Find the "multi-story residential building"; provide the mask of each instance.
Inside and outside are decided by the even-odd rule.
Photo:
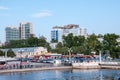
[[[55,28],[55,26],[51,32],[51,41],[56,42],[61,42],[62,40],[63,30],[58,28]],[[57,27],[57,26],[56,25],[56,27]]]
[[[33,34],[32,23],[28,22],[20,22],[19,27],[20,28],[14,27],[7,27],[5,28],[6,36],[6,42],[9,42],[11,40],[18,40],[27,39],[31,37],[32,37],[36,36]]]
[[[65,35],[66,36],[71,33],[74,35],[72,36],[79,36],[79,35],[87,37],[87,29],[85,28],[86,29],[79,28],[79,25],[71,24],[67,25],[63,26],[65,27],[59,27],[57,26],[53,27],[52,31],[51,32],[51,41],[54,40],[58,42],[62,42],[62,36]]]
[[[15,27],[7,27],[5,28],[6,36],[6,42],[9,42],[11,40],[19,40],[19,29]]]
[[[20,39],[26,39],[32,37],[33,31],[32,27],[32,23],[28,22],[21,22],[19,25],[20,37]]]
[[[80,35],[85,37],[86,39],[88,35],[87,33],[87,29],[85,28],[80,28]]]
[[[65,25],[63,29],[63,35],[67,36],[68,34],[73,33],[74,36],[78,36],[79,34],[79,25],[71,24],[67,25]]]

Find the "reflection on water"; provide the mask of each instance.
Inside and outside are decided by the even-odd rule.
[[[114,76],[118,74],[120,71],[120,70],[114,70],[106,69],[98,70],[100,69],[92,70],[79,70],[75,69],[77,70],[51,70],[41,71],[25,72],[10,73],[4,74],[0,74],[0,80],[114,80]]]

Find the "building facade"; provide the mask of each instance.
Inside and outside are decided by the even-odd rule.
[[[32,23],[28,22],[22,22],[19,24],[19,28],[17,27],[6,27],[5,30],[6,35],[5,33],[6,37],[6,42],[9,42],[11,40],[18,40],[27,39],[31,37],[32,37],[36,36],[33,34],[33,28]]]
[[[25,58],[26,56],[28,58],[36,56],[43,55],[48,53],[47,48],[41,47],[27,47],[25,48],[11,48],[12,50],[16,55],[16,57],[20,58],[21,57]],[[1,50],[4,52],[6,52],[10,49],[0,49]],[[6,53],[6,55],[7,55],[7,54]]]
[[[85,28],[79,28],[79,25],[73,24],[69,24],[67,25],[66,25],[63,27],[56,26],[52,28],[51,33],[51,41],[54,40],[56,40],[58,42],[62,42],[62,37],[63,35],[66,36],[71,33],[74,35],[72,36],[80,36],[78,35],[87,37],[87,29]]]
[[[87,29],[85,28],[80,28],[79,32],[80,30],[80,35],[85,37],[86,39],[88,36]]]
[[[11,40],[19,40],[19,29],[15,27],[7,27],[5,28],[6,38],[6,42],[9,42]]]
[[[51,41],[52,41],[55,42],[53,41],[57,42],[61,42],[62,40],[63,30],[61,29],[53,29],[51,32]]]
[[[33,33],[33,30],[32,23],[28,22],[21,22],[19,25],[20,38],[22,41],[22,39],[26,39],[31,37]]]

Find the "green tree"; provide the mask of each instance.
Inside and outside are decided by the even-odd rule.
[[[28,38],[27,41],[27,45],[25,46],[31,47],[38,46],[38,38],[36,37],[30,37],[32,38]]]
[[[9,49],[7,52],[7,57],[15,57],[16,56],[14,52],[13,53],[12,49]]]
[[[97,51],[97,48],[99,44],[99,42],[96,35],[94,34],[93,34],[89,36],[86,41],[86,45],[88,50],[86,50],[90,53],[92,51]]]
[[[115,51],[117,47],[118,45],[119,47],[117,40],[119,37],[119,35],[113,34],[106,34],[105,33],[103,42],[104,46],[104,50],[109,50],[110,53],[112,57],[115,57]]]
[[[46,46],[44,47],[46,47],[48,52],[51,52],[51,48],[49,44],[50,43],[46,43]]]
[[[60,49],[61,47],[62,49],[62,45],[63,46],[61,42],[58,42],[56,46],[56,48]]]
[[[83,36],[73,36],[73,43],[74,41],[73,46],[83,46],[85,41],[85,37]]]
[[[118,46],[115,50],[115,57],[118,58],[119,58],[120,54],[120,46]]]
[[[73,34],[71,33],[69,34],[67,35],[69,36],[63,36],[63,42],[64,46],[69,47],[67,48],[71,48],[74,44],[74,41]]]
[[[63,47],[59,50],[62,51],[60,53],[64,55],[68,55],[68,47]]]
[[[74,51],[72,52],[76,54],[77,53],[84,53],[86,48],[85,47],[85,37],[83,36],[73,36],[72,32],[71,34],[68,34],[68,36],[63,36],[63,44],[64,46],[72,49]]]
[[[0,51],[0,56],[5,56],[4,52],[1,50]]]
[[[41,36],[38,41],[38,46],[46,47],[47,42],[45,37],[43,36]]]

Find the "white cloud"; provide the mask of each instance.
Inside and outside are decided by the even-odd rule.
[[[47,17],[52,16],[51,12],[45,11],[41,12],[40,12],[32,15],[32,17],[36,18]]]
[[[9,9],[9,8],[1,6],[0,5],[0,10],[5,10]]]

